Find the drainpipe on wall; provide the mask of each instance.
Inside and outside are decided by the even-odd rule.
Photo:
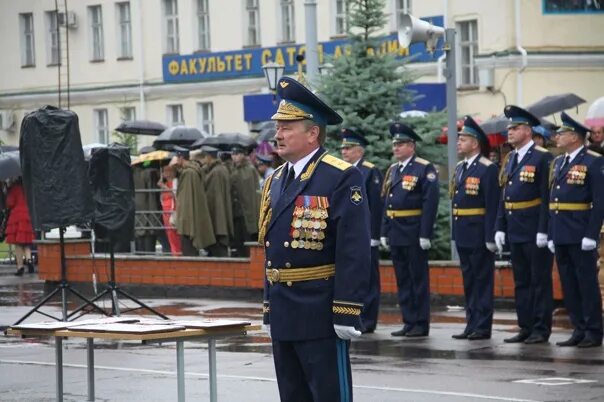
[[[143,27],[142,4],[142,0],[138,0],[139,21],[138,26],[139,52],[139,115],[137,118],[142,120],[146,119],[145,95],[144,92],[144,75],[145,71],[144,66],[144,48]]]
[[[444,67],[444,61],[446,56],[446,52],[442,52],[444,53],[437,59],[437,82],[440,83],[445,82],[444,73],[443,75]],[[448,0],[443,0],[443,28],[447,29],[448,7]]]
[[[523,72],[526,68],[528,63],[527,55],[527,51],[521,46],[521,42],[520,9],[520,0],[515,0],[515,25],[516,45],[516,49],[521,55],[522,59],[522,63],[517,73],[517,90],[516,103],[519,107],[523,105]]]

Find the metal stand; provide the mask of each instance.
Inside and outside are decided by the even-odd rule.
[[[110,256],[110,277],[105,290],[100,293],[91,300],[93,303],[108,295],[111,297],[112,306],[111,313],[112,316],[120,316],[121,312],[120,312],[118,295],[122,296],[138,305],[139,306],[125,311],[123,312],[125,313],[143,308],[144,309],[164,319],[168,320],[169,318],[163,314],[152,308],[120,288],[117,284],[115,278],[115,269],[114,246],[112,238],[109,242]],[[84,309],[88,304],[84,303],[67,316],[71,317]],[[88,311],[82,313],[86,314]]]
[[[64,234],[65,230],[64,226],[59,228],[60,241],[61,280],[59,284],[50,294],[45,297],[26,314],[12,325],[17,325],[26,319],[35,312],[56,320],[59,321],[68,321],[72,314],[67,315],[67,293],[70,292],[84,302],[83,306],[89,306],[93,309],[104,315],[109,315],[102,309],[94,304],[94,300],[90,300],[72,287],[67,280],[66,266],[65,249]],[[61,293],[62,316],[59,318],[39,310],[44,305],[52,299],[57,293]]]

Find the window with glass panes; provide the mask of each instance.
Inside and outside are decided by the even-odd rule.
[[[136,119],[136,108],[134,107],[124,107],[120,108],[120,119],[123,121],[131,121]]]
[[[199,127],[202,131],[209,135],[214,135],[214,129],[213,106],[213,102],[204,102],[202,103],[198,103],[198,115]]]
[[[249,46],[260,45],[259,8],[259,0],[246,0],[246,16],[247,32],[246,45]]]
[[[35,66],[35,53],[34,36],[33,13],[24,13],[19,15],[20,28],[21,36],[21,66]]]
[[[184,125],[183,108],[181,104],[175,104],[171,105],[167,105],[167,122],[168,126],[175,126]]]
[[[91,60],[96,61],[105,59],[104,58],[103,27],[102,10],[100,5],[93,6],[88,6],[90,26],[91,42]]]
[[[475,58],[478,53],[478,43],[477,20],[470,20],[456,23],[456,29],[460,39],[458,40],[460,53],[459,60],[460,78],[459,86],[474,86],[478,85],[478,70],[475,63]]]
[[[94,117],[94,122],[95,124],[94,131],[96,134],[97,140],[99,143],[108,144],[109,140],[108,114],[107,109],[106,109],[93,109]]]
[[[47,32],[48,33],[47,40],[47,63],[50,65],[58,65],[60,62],[60,52],[58,28],[58,20],[56,11],[50,11],[46,12]]]
[[[335,35],[342,35],[347,34],[348,28],[348,20],[350,8],[349,0],[335,0]]]
[[[131,23],[130,2],[123,2],[121,3],[116,3],[118,20],[119,43],[118,54],[118,58],[132,58],[132,38]]]
[[[163,0],[164,8],[164,17],[165,39],[165,53],[179,53],[179,26],[178,11],[177,0]]]
[[[280,0],[281,20],[281,40],[284,42],[295,42],[295,16],[294,11],[295,9],[293,0]]]
[[[198,50],[210,50],[210,20],[209,11],[208,0],[197,0],[197,10],[198,32]]]
[[[403,15],[408,14],[412,14],[412,10],[411,8],[412,4],[412,0],[394,0],[395,4],[395,11],[397,26],[397,28],[401,26],[401,20]]]

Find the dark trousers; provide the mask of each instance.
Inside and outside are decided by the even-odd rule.
[[[273,354],[281,402],[352,402],[352,381],[349,357],[349,342],[335,337],[331,338],[303,341],[273,341]]]
[[[155,248],[157,238],[155,234],[148,234],[144,235],[135,237],[135,247],[136,251],[140,252],[151,253],[155,253],[156,249]]]
[[[244,245],[244,243],[247,239],[247,234],[244,216],[233,218],[234,235],[233,240],[231,245],[233,249],[233,257],[249,257],[249,251]]]
[[[602,302],[599,288],[597,262],[598,250],[582,251],[580,245],[576,245],[556,245],[555,254],[560,276],[564,298],[564,302],[572,324],[575,328],[575,334],[582,335],[589,339],[596,341],[601,341],[603,332],[602,311]]]
[[[371,247],[371,267],[368,291],[364,301],[364,307],[361,314],[361,318],[364,330],[374,330],[377,326],[380,298],[380,284],[379,261],[379,248],[377,247]]]
[[[183,235],[181,235],[181,243],[182,255],[185,256],[199,256],[199,251],[198,249],[194,247],[192,240],[189,236]]]
[[[466,327],[464,331],[468,334],[475,332],[480,334],[491,335],[493,315],[494,264],[495,255],[483,245],[476,248],[457,247],[463,279],[465,301],[466,319]]]
[[[405,326],[410,329],[417,327],[421,330],[425,331],[429,331],[430,311],[429,274],[427,252],[423,250],[417,245],[411,246],[391,246],[391,255],[396,275],[398,300]]]
[[[208,252],[208,256],[213,257],[228,257],[228,240],[227,236],[216,236],[216,243],[206,248],[207,252]]]
[[[553,254],[546,248],[538,248],[534,242],[525,243],[511,243],[510,248],[515,287],[515,303],[519,327],[525,332],[539,334],[549,338],[551,333],[553,304],[552,273]]]

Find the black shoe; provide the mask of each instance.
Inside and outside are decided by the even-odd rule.
[[[580,344],[583,340],[584,339],[584,335],[573,335],[573,336],[565,341],[561,341],[556,343],[557,346],[563,347],[576,346]]]
[[[592,340],[594,339],[585,338],[576,346],[579,348],[583,348],[598,347],[602,345],[602,341],[600,340],[601,341]]]
[[[364,334],[371,334],[375,332],[375,327],[371,328],[367,328],[362,331],[360,331]]]
[[[420,329],[421,328],[413,328],[413,329],[407,332],[405,336],[408,337],[426,337],[429,335],[429,331]]]
[[[22,276],[24,273],[24,267],[19,267],[21,268],[18,268],[16,272],[13,274],[16,276]]]
[[[531,334],[528,338],[524,340],[525,345],[526,344],[534,344],[547,343],[549,338],[544,335],[540,334]]]
[[[462,339],[467,339],[469,335],[469,333],[464,331],[465,332],[459,333],[461,334],[456,334],[452,335],[452,338],[455,339],[464,340]]]
[[[393,336],[404,336],[411,330],[406,326],[401,329],[390,333]]]
[[[28,268],[28,273],[32,274],[33,273],[35,272],[35,268],[34,267],[33,261],[30,259],[31,260],[27,260],[25,264]]]
[[[505,344],[506,343],[519,343],[523,342],[527,339],[529,338],[530,334],[529,332],[521,331],[517,334],[509,338],[504,339]]]
[[[467,339],[472,341],[473,340],[483,340],[490,339],[491,337],[491,335],[489,334],[474,332],[467,336]]]

